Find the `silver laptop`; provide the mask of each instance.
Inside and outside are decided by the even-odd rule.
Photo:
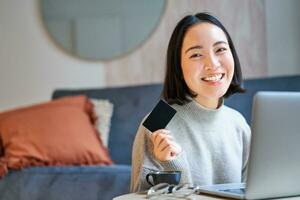
[[[248,176],[246,184],[241,183],[233,184],[223,184],[207,186],[201,186],[200,193],[206,193],[221,196],[242,199],[256,199],[295,196],[300,195],[300,92],[259,92],[254,96],[252,115],[252,134],[250,154],[248,166]]]

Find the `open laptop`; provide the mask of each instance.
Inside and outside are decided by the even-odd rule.
[[[252,133],[250,155],[248,163],[248,177],[246,183],[228,184],[222,184],[206,186],[201,186],[199,192],[215,195],[240,199],[256,199],[295,196],[300,195],[300,92],[258,92],[254,97],[252,115]]]

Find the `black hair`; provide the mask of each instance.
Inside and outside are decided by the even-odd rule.
[[[225,28],[219,20],[215,17],[208,13],[204,12],[202,13],[198,13],[194,15],[189,15],[180,20],[176,26],[174,30],[170,39],[167,52],[166,65],[166,72],[162,94],[165,100],[170,104],[177,104],[182,105],[190,101],[186,96],[195,97],[198,95],[192,93],[186,84],[184,79],[181,67],[181,55],[182,45],[185,34],[190,27],[196,24],[203,22],[207,22],[215,25],[222,29],[226,36],[229,44],[230,49],[232,53],[234,61],[234,73],[233,78],[227,91],[223,97],[227,98],[228,97],[235,93],[242,93],[246,91],[242,87],[242,74],[239,59],[234,46],[231,38],[229,34]]]

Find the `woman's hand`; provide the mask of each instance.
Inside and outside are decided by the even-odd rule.
[[[151,139],[153,143],[154,147],[153,151],[155,158],[161,161],[166,161],[174,159],[181,151],[182,150],[180,145],[176,143],[171,135],[169,135],[170,131],[165,129],[161,129],[156,131],[151,134]]]

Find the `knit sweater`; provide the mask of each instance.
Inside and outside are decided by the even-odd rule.
[[[194,100],[192,101],[182,106],[175,104],[171,106],[178,111],[166,127],[170,131],[176,142],[182,147],[182,151],[175,159],[168,161],[160,161],[155,158],[153,154],[153,144],[150,138],[151,132],[147,130],[144,126],[140,125],[137,132],[133,146],[132,159],[131,190],[133,192],[145,190],[151,187],[145,180],[146,175],[151,172],[164,170],[169,171],[177,170],[181,171],[181,183],[193,183],[199,185],[204,185],[224,183],[236,183],[245,181],[247,164],[249,153],[251,131],[244,117],[238,112],[222,104],[218,109],[209,109],[202,106]]]

